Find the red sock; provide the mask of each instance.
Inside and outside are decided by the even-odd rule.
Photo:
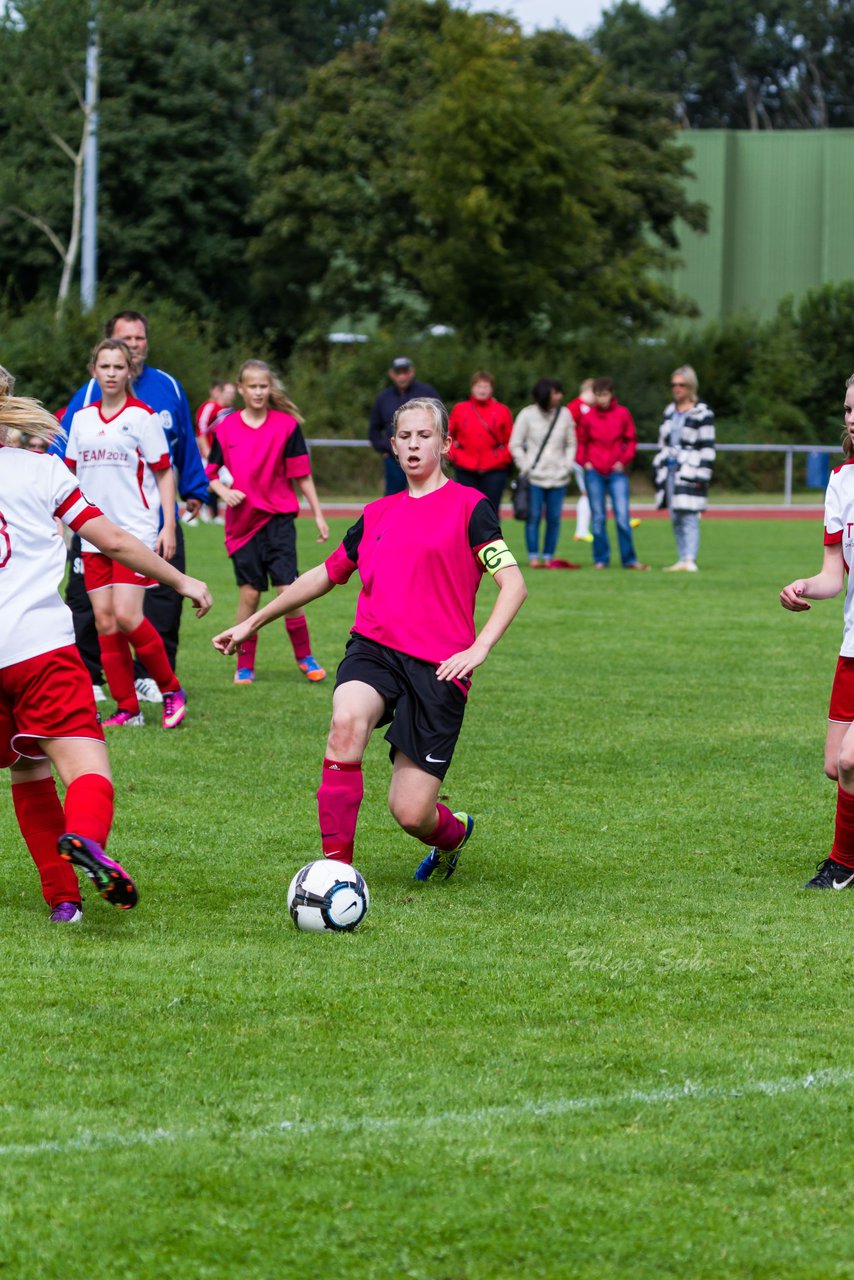
[[[846,791],[838,784],[835,832],[835,837],[831,855],[834,860],[846,867],[854,869],[854,794]]]
[[[67,788],[65,800],[64,830],[92,839],[105,849],[113,818],[114,806],[114,790],[110,780],[99,774],[91,773],[79,776]]]
[[[161,693],[174,692],[181,688],[180,683],[169,661],[162,638],[149,620],[144,618],[142,622],[134,631],[127,633],[127,639],[132,646],[138,658],[155,681]]]
[[[12,783],[12,794],[15,813],[22,835],[39,873],[44,899],[51,908],[62,902],[81,902],[81,897],[78,879],[73,867],[57,852],[57,841],[66,830],[64,814],[56,791],[55,780],[51,777],[23,783]]]
[[[444,805],[439,803],[437,807],[438,820],[436,828],[429,836],[418,837],[423,843],[444,851],[449,851],[457,848],[465,833],[466,825],[459,819]]]
[[[317,793],[319,823],[321,832],[321,846],[324,857],[352,864],[355,833],[359,808],[365,791],[361,762],[346,763],[324,758],[321,785]]]
[[[243,641],[237,651],[237,669],[246,669],[254,671],[255,667],[258,638],[257,634]]]
[[[98,636],[102,663],[108,687],[119,708],[135,714],[139,713],[139,704],[134,684],[133,669],[133,661],[127,637],[121,632]]]
[[[287,633],[293,648],[295,659],[299,661],[311,655],[311,649],[306,619],[304,615],[294,618],[285,616],[285,624]]]

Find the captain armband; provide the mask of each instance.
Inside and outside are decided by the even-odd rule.
[[[493,576],[500,570],[509,566],[516,566],[517,562],[513,554],[507,546],[503,539],[497,539],[492,542],[481,547],[477,552],[478,558],[487,572]]]

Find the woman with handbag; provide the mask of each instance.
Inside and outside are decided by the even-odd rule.
[[[555,560],[564,498],[575,455],[576,439],[573,419],[562,403],[564,391],[560,382],[550,378],[540,378],[532,390],[534,403],[523,408],[515,420],[510,440],[510,452],[519,471],[523,489],[528,481],[529,492],[525,532],[528,559],[531,567],[569,567],[569,562]],[[545,530],[540,550],[540,524],[545,516]]]
[[[494,398],[495,378],[487,370],[478,370],[471,377],[469,399],[455,405],[448,420],[451,442],[450,459],[454,466],[456,479],[459,483],[476,489],[488,497],[498,512],[511,462],[509,443],[513,422],[509,408]]]

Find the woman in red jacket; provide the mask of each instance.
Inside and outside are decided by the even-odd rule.
[[[632,570],[646,570],[650,566],[639,561],[634,546],[630,521],[628,471],[636,453],[637,441],[635,425],[628,409],[618,403],[613,392],[613,381],[609,378],[598,378],[592,383],[593,401],[590,411],[576,425],[577,446],[576,461],[584,467],[592,518],[594,569],[608,568],[610,561],[610,544],[607,532],[606,501],[610,495],[617,532],[621,561],[624,568]]]
[[[487,370],[479,370],[472,375],[470,398],[455,405],[450,415],[449,430],[451,441],[450,457],[455,469],[455,478],[459,483],[476,489],[488,497],[498,512],[511,460],[509,442],[514,420],[509,408],[494,398],[495,378]]]

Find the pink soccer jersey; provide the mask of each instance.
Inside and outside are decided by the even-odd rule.
[[[73,643],[75,639],[71,613],[58,594],[66,563],[66,548],[53,519],[56,515],[75,532],[87,521],[103,513],[83,495],[74,476],[58,457],[4,447],[0,449],[0,666],[5,667]]]
[[[150,549],[154,549],[159,528],[161,506],[153,472],[168,469],[171,465],[167,440],[158,415],[142,402],[130,397],[117,414],[110,418],[103,417],[100,401],[75,412],[70,427],[65,458],[67,465],[75,472],[86,491],[112,521],[138,538]],[[97,548],[83,541],[83,552],[96,552]]]
[[[848,572],[848,578],[844,609],[843,638],[840,652],[843,657],[854,657],[854,584],[850,570],[854,553],[854,459],[834,469],[829,480],[825,501],[825,528],[824,541],[826,545],[841,544],[845,567]]]
[[[503,544],[500,523],[493,505],[478,491],[449,480],[441,488],[416,499],[406,491],[368,504],[358,522],[349,530],[340,546],[325,562],[332,583],[343,584],[357,568],[362,584],[352,632],[434,665],[471,645],[475,639],[474,610],[476,594],[492,549],[499,560],[491,569],[516,563]]]
[[[311,469],[307,449],[299,423],[290,415],[270,409],[263,423],[257,429],[248,425],[238,410],[216,423],[206,468],[207,479],[215,479],[223,466],[231,475],[231,487],[244,493],[246,498],[237,506],[225,508],[225,544],[228,554],[232,555],[253,538],[257,532],[276,514],[296,514],[300,505],[292,482],[295,478],[310,475]]]

